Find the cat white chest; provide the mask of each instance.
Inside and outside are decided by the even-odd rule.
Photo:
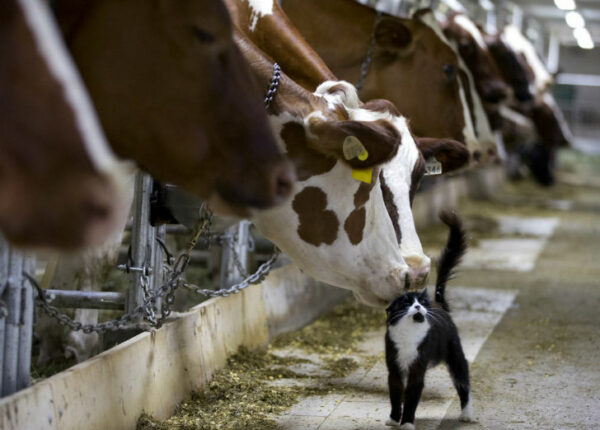
[[[394,343],[398,352],[396,361],[401,370],[406,374],[411,365],[418,356],[418,348],[428,333],[431,324],[426,320],[421,323],[416,323],[410,318],[404,317],[397,324],[389,328],[390,338]]]

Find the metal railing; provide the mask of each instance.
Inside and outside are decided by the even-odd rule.
[[[128,254],[128,262],[118,267],[131,279],[126,292],[77,291],[71,290],[41,289],[34,278],[36,257],[17,251],[0,238],[0,397],[8,395],[29,386],[35,302],[49,315],[72,330],[81,330],[86,333],[134,328],[138,331],[160,326],[169,314],[177,287],[184,287],[198,294],[210,297],[235,294],[252,284],[259,282],[268,272],[277,258],[276,253],[259,267],[256,273],[248,276],[248,253],[254,249],[254,242],[250,234],[250,221],[242,221],[232,226],[221,235],[207,233],[212,215],[205,216],[200,209],[198,221],[186,250],[175,259],[164,244],[167,229],[165,225],[155,227],[150,224],[150,202],[153,180],[148,174],[138,173],[136,177],[130,250]],[[192,251],[198,241],[205,245],[213,242],[221,245],[220,290],[204,289],[186,282],[181,277],[190,263]],[[118,319],[93,325],[85,325],[60,312],[58,308],[79,309],[121,310],[125,313]],[[185,230],[183,226],[175,227],[169,226],[171,230]]]

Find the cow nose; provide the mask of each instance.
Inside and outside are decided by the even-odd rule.
[[[498,103],[505,99],[507,96],[508,91],[507,86],[500,82],[492,82],[488,84],[483,96],[484,101],[493,104]]]
[[[409,267],[408,275],[410,280],[410,288],[414,289],[422,286],[425,282],[429,273],[430,269],[430,259],[425,256],[419,256],[415,255],[413,256],[405,257],[405,260]]]
[[[288,198],[292,191],[295,180],[295,176],[293,168],[289,162],[285,161],[274,167],[271,178],[271,183],[274,199],[276,204],[283,202]]]

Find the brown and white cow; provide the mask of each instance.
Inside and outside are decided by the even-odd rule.
[[[292,200],[276,208],[259,212],[252,219],[263,234],[281,248],[291,260],[310,275],[323,282],[352,290],[360,301],[375,306],[384,306],[408,288],[415,288],[423,283],[429,269],[429,259],[424,255],[414,228],[409,201],[425,171],[424,161],[409,131],[404,118],[398,116],[393,105],[386,101],[375,101],[360,106],[354,86],[342,81],[325,81],[312,95],[284,75],[270,111],[271,121],[288,156],[296,166],[298,179],[294,187]],[[353,179],[353,169],[363,169],[358,158],[347,160],[340,154],[346,141],[361,141],[369,155],[374,152],[379,160],[366,175],[368,183]],[[267,84],[270,78],[272,62],[247,39],[241,38],[239,43],[260,80]],[[468,152],[463,148],[462,161],[448,159],[447,169],[451,169],[453,161],[460,165],[468,160]]]
[[[543,185],[552,185],[554,181],[553,173],[556,148],[569,146],[573,138],[570,130],[548,87],[551,83],[551,77],[538,57],[532,44],[513,26],[508,26],[498,35],[488,39],[488,45],[500,70],[508,83],[512,86],[515,96],[511,107],[530,119],[534,125],[536,133],[535,143],[527,142],[521,140],[510,142],[510,136],[506,136],[507,145],[515,148],[521,158],[529,168],[536,180]]]
[[[477,90],[484,103],[496,105],[505,99],[508,95],[509,89],[503,80],[499,71],[489,51],[485,40],[485,36],[475,23],[466,15],[462,13],[453,13],[447,17],[443,26],[444,34],[451,40],[455,42],[460,55],[473,75]]]
[[[381,12],[379,17],[376,11],[352,0],[334,0],[323,2],[316,0],[284,0],[283,8],[302,34],[337,76],[357,83],[362,75],[366,76],[359,93],[362,99],[386,98],[392,101],[411,122],[411,129],[419,136],[446,136],[465,143],[476,160],[485,155],[482,150],[493,149],[493,137],[489,130],[485,130],[487,120],[479,120],[486,115],[477,112],[482,104],[472,89],[468,71],[447,41],[430,10],[418,11],[412,19],[395,17]],[[372,59],[365,75],[362,71],[370,50]]]
[[[283,159],[270,130],[262,102],[265,89],[257,87],[252,80],[250,69],[233,42],[230,17],[221,0],[188,0],[173,2],[154,0],[102,0],[91,2],[83,0],[63,0],[56,3],[56,13],[67,43],[94,101],[109,141],[118,156],[133,160],[159,180],[173,183],[208,200],[212,207],[221,212],[233,212],[241,216],[248,215],[247,208],[265,208],[289,198],[293,176],[288,162]]]
[[[297,170],[298,181],[294,188],[292,201],[276,209],[261,212],[253,219],[258,228],[281,248],[292,260],[313,277],[336,286],[353,290],[359,300],[375,306],[385,305],[407,288],[421,286],[429,270],[429,258],[424,255],[416,233],[410,208],[411,200],[425,170],[424,160],[406,124],[392,103],[380,99],[361,105],[354,87],[345,81],[329,80],[320,83],[313,95],[290,80],[286,80],[287,85],[277,94],[270,119]],[[318,66],[317,77],[304,73],[304,82],[317,82],[321,79],[328,79],[332,74],[308,45],[287,47],[286,43],[305,44],[301,38],[284,41],[277,36],[277,31],[290,32],[285,21],[278,18],[284,16],[275,2],[258,0],[231,0],[238,9],[231,12],[237,25],[244,28],[239,42],[260,79],[268,85],[272,61],[262,52],[263,45],[280,65],[289,64],[288,52],[292,51],[295,63],[302,63],[302,55],[309,56],[303,61]],[[354,179],[352,168],[339,152],[346,142],[352,143],[356,137],[366,146],[386,148],[385,141],[391,137],[397,139],[399,146],[388,162],[366,172],[366,183]],[[432,139],[423,142],[422,152],[440,159],[446,172],[461,166],[468,161],[468,152],[462,144],[449,140]],[[333,114],[342,116],[344,126],[329,124],[336,132],[314,134],[327,124],[321,120]],[[338,148],[338,159],[311,150],[312,145],[307,137],[317,138],[318,146]],[[369,125],[384,129],[371,136],[376,140],[363,142],[357,131]],[[250,7],[246,13],[240,13],[244,6]],[[269,20],[280,25],[268,25]],[[250,39],[259,44],[259,50]]]
[[[0,9],[0,50],[2,57],[0,72],[0,229],[8,240],[17,245],[40,248],[69,249],[93,246],[105,239],[127,215],[128,206],[124,201],[121,185],[122,171],[106,142],[87,94],[62,42],[60,35],[44,2],[33,0],[7,0]]]

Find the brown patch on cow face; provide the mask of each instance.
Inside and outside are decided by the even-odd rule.
[[[292,161],[295,166],[298,180],[303,181],[313,176],[325,173],[329,171],[333,168],[337,161],[334,157],[329,157],[314,149],[308,146],[306,132],[303,125],[295,122],[290,122],[283,125],[280,135],[286,145],[288,156]]]
[[[365,224],[366,216],[366,211],[364,207],[360,207],[360,208],[353,210],[347,218],[344,224],[344,228],[347,234],[350,241],[353,245],[356,245],[362,241]]]
[[[374,186],[377,176],[377,174],[372,174],[372,179],[370,184],[365,183],[361,182],[359,187],[357,191],[354,196],[354,204],[355,208],[361,207],[368,201],[371,191]]]
[[[398,210],[394,202],[393,198],[393,194],[390,189],[387,185],[384,178],[383,171],[380,175],[380,184],[386,210],[392,222],[396,236],[397,242],[400,246],[401,240],[401,233],[399,225],[399,217]]]
[[[508,88],[502,79],[499,71],[487,47],[480,46],[471,34],[458,24],[454,20],[457,15],[453,15],[448,21],[443,31],[448,37],[456,42],[461,56],[473,76],[475,85],[478,93],[484,102],[494,104],[496,104],[503,100],[507,95]]]
[[[371,191],[376,184],[377,178],[379,175],[379,169],[374,169],[372,173],[371,182],[369,184],[361,182],[358,189],[354,195],[354,209],[348,216],[344,224],[344,228],[352,245],[356,245],[362,241],[366,218],[366,210],[364,206],[368,201],[370,196]]]
[[[334,212],[326,209],[327,205],[327,196],[320,188],[314,187],[306,187],[293,198],[292,207],[299,217],[299,225],[297,231],[300,238],[306,242],[316,246],[323,244],[331,245],[337,237],[339,224],[338,218]]]

